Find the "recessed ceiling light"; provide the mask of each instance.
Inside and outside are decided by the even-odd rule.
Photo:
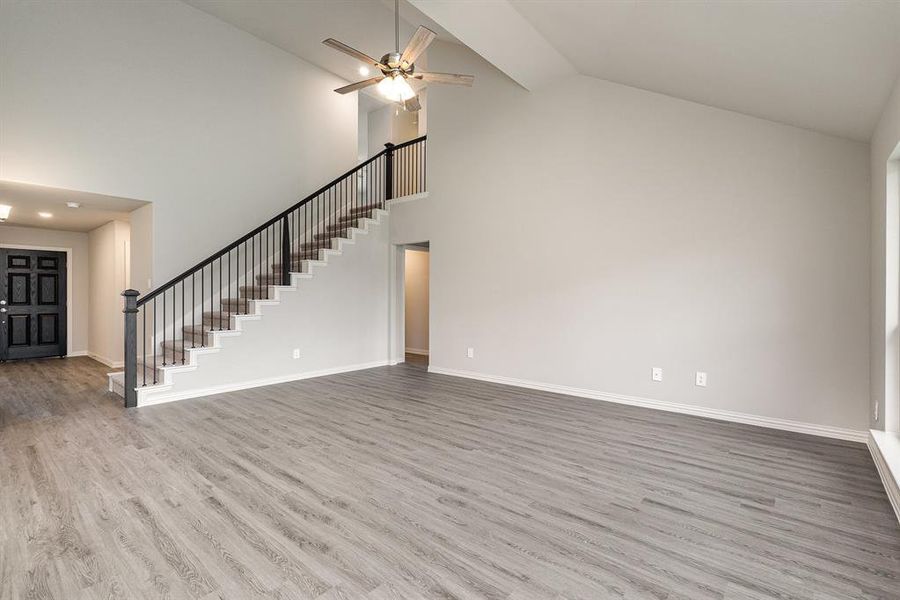
[[[66,205],[69,208],[80,208],[80,203],[76,202],[67,202]]]
[[[0,205],[0,222],[6,221],[10,213],[12,207],[7,205]]]
[[[42,218],[50,218],[53,216],[52,213],[46,212],[39,212],[38,215],[39,216]]]
[[[359,73],[361,76],[365,76],[369,75],[370,71],[368,67],[364,66],[360,66],[359,69]]]

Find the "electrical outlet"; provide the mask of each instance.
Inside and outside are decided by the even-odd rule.
[[[662,368],[652,368],[652,380],[657,382],[661,382],[663,379],[663,372]]]
[[[299,359],[300,357],[300,349],[294,349],[293,352],[293,358],[295,359]]]
[[[467,349],[467,358],[471,359],[474,358],[474,348],[470,347],[468,348]]]
[[[696,386],[705,387],[707,386],[707,373],[697,371],[695,381]]]

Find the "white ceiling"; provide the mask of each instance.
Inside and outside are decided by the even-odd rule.
[[[626,1],[622,0],[588,1],[508,0],[582,74],[772,120],[862,141],[869,140],[900,70],[900,3],[895,0],[766,1],[748,0],[673,2],[669,0]]]
[[[408,0],[409,3],[431,18],[445,27],[458,39],[523,87],[530,90],[538,88],[558,78],[575,75],[575,69],[512,5],[504,1],[476,2],[461,2],[457,0]]]
[[[395,48],[394,2],[390,0],[183,0],[191,5],[332,73],[350,82],[368,78],[359,73],[359,62],[322,44],[323,39],[333,37],[377,59]],[[423,25],[433,30],[441,40],[453,43],[459,42],[442,27],[405,2],[401,2],[400,49],[404,47],[418,25]],[[380,97],[372,96],[382,103]]]
[[[6,223],[0,225],[0,241],[4,225],[11,225],[80,232],[87,232],[114,220],[128,221],[130,212],[146,204],[146,202],[85,192],[0,180],[0,203],[13,207]],[[66,202],[77,202],[82,205],[76,209],[66,207]],[[39,217],[38,212],[50,212],[53,216],[49,218]]]
[[[548,82],[552,76],[574,72],[742,113],[861,141],[869,140],[900,69],[900,1],[896,0],[726,0],[715,1],[625,0],[412,0],[421,9],[401,1],[401,48],[419,23],[434,29],[444,41],[462,41],[528,89]],[[377,58],[393,48],[393,2],[386,0],[184,0],[190,4],[349,81],[359,80],[358,62],[320,44],[323,39],[332,36]]]

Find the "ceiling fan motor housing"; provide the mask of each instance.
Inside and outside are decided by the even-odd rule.
[[[402,61],[402,54],[395,52],[384,55],[380,60],[381,64],[385,65],[390,68],[387,70],[381,69],[384,75],[389,76],[398,73],[409,75],[413,73],[415,68],[414,64],[408,64]]]

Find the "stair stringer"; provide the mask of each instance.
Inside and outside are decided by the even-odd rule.
[[[137,387],[138,407],[352,370],[389,364],[389,232],[387,211],[375,210],[371,218],[360,218],[359,227],[349,229],[349,239],[334,238],[330,249],[321,250],[319,260],[302,260],[302,273],[291,273],[291,286],[269,285],[269,299],[249,300],[249,315],[232,315],[229,330],[211,333],[207,347],[186,349],[186,364],[162,367],[158,384]],[[110,376],[110,391],[122,388],[122,373]],[[301,359],[292,358],[293,350],[299,348]]]

